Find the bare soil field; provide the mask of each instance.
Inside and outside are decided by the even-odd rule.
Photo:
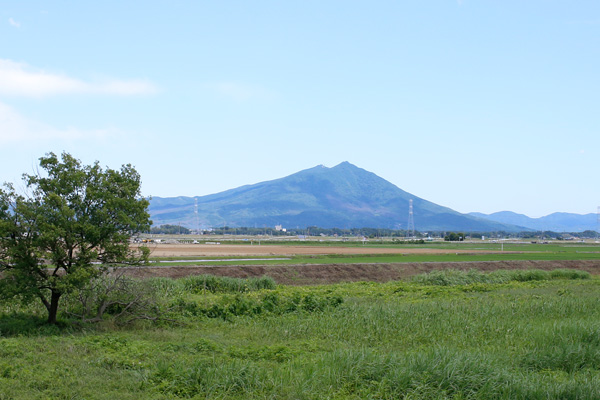
[[[534,269],[551,270],[561,268],[577,269],[587,271],[593,274],[600,274],[600,260],[587,260],[583,261],[498,261],[476,262],[446,262],[357,264],[312,264],[279,266],[275,265],[229,266],[204,266],[150,267],[128,268],[127,274],[138,278],[161,277],[179,278],[191,275],[209,274],[219,276],[225,276],[241,278],[268,276],[272,277],[277,283],[291,285],[308,285],[358,281],[371,281],[382,282],[403,279],[418,274],[444,269],[455,269],[464,270],[475,269],[483,271],[491,271],[501,269]]]
[[[497,251],[477,250],[456,250],[421,248],[382,248],[372,247],[368,245],[357,247],[331,246],[299,246],[277,245],[242,245],[220,244],[209,245],[201,244],[156,244],[150,247],[152,257],[173,257],[212,256],[216,257],[221,256],[274,256],[311,255],[324,255],[335,254],[346,255],[369,254],[436,254],[459,253],[480,253],[485,254],[497,253]]]

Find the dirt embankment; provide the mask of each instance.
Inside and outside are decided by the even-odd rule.
[[[435,262],[413,263],[350,264],[312,264],[276,266],[277,265],[227,266],[143,267],[127,269],[127,274],[138,278],[161,277],[179,278],[191,275],[208,274],[241,278],[268,276],[272,277],[277,283],[291,285],[305,285],[357,281],[373,281],[382,282],[406,278],[417,274],[446,269],[493,271],[501,269],[534,269],[550,270],[562,268],[577,269],[600,275],[600,260],[585,260],[583,261],[496,261],[474,262],[457,262],[439,263]]]

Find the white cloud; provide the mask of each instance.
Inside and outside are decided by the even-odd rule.
[[[18,28],[20,28],[21,24],[20,22],[16,21],[12,18],[8,18],[10,19],[8,21],[11,26]]]
[[[26,64],[0,58],[0,95],[9,95],[31,97],[41,97],[65,94],[97,94],[130,95],[151,94],[157,91],[156,87],[149,82],[138,80],[130,80],[126,81],[110,79],[97,82],[88,82],[57,74],[49,73],[45,71],[31,68]]]
[[[275,97],[274,93],[262,87],[254,85],[241,84],[233,82],[222,82],[210,85],[217,93],[224,97],[237,101],[246,101],[254,99],[271,99]]]
[[[101,139],[114,133],[108,130],[102,130],[84,131],[73,128],[62,129],[57,129],[35,121],[31,121],[26,118],[9,106],[0,102],[0,144],[30,142],[37,145],[41,141],[69,140],[84,139]]]

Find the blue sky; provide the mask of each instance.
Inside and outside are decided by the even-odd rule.
[[[600,3],[596,1],[347,1],[129,1],[77,2],[32,0],[20,2],[0,1],[0,181],[18,182],[23,172],[34,172],[38,158],[49,152],[69,152],[86,163],[97,161],[113,168],[131,162],[142,175],[144,196],[204,195],[280,177],[321,164],[331,167],[345,160],[379,175],[410,193],[461,212],[491,212],[509,210],[537,217],[557,211],[581,213],[595,212],[600,203],[598,164],[600,153]]]

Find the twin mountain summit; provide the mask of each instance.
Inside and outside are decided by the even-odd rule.
[[[346,161],[330,169],[321,165],[278,179],[245,186],[206,196],[190,197],[152,198],[149,209],[154,225],[177,224],[190,228],[201,227],[260,227],[280,225],[290,228],[303,228],[311,226],[326,228],[376,228],[407,229],[410,201],[413,200],[413,215],[416,230],[423,232],[432,231],[454,231],[487,232],[497,231],[516,232],[528,230],[547,230],[561,232],[578,232],[597,229],[597,214],[585,214],[556,213],[540,218],[530,218],[524,215],[506,211],[488,215],[479,213],[463,214],[408,193],[375,174],[355,166]]]

